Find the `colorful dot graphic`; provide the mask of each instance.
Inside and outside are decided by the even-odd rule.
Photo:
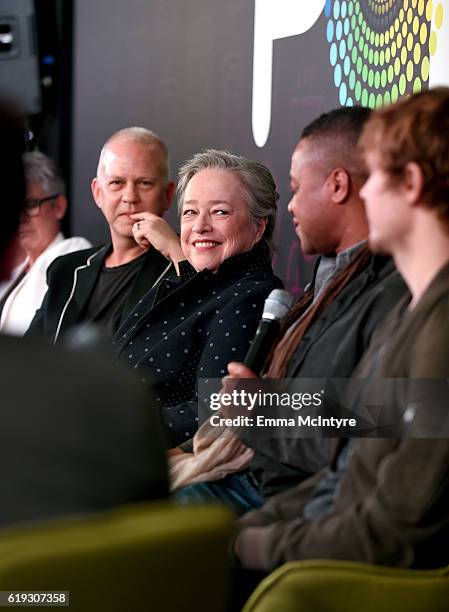
[[[326,36],[330,47],[329,56],[340,104],[350,106],[357,104],[374,108],[427,88],[429,79],[430,62],[437,49],[437,34],[445,17],[442,1],[430,0],[326,0],[325,13],[327,19]]]

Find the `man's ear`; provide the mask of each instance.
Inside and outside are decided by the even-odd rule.
[[[96,177],[92,180],[91,185],[91,189],[94,200],[96,204],[100,209],[101,207],[101,192],[97,177]]]
[[[347,200],[350,194],[351,179],[348,172],[342,168],[334,168],[330,174],[327,180],[328,187],[330,191],[330,197],[333,202],[337,204],[342,204]]]
[[[412,206],[417,205],[421,200],[424,182],[424,176],[421,167],[415,162],[410,162],[406,164],[404,171],[404,179],[402,183],[405,193],[407,201]]]
[[[56,217],[58,220],[62,220],[66,213],[68,203],[65,195],[58,195],[54,202],[54,208],[56,213]]]
[[[172,181],[169,181],[165,189],[165,199],[164,212],[167,211],[170,207],[172,203],[176,190],[176,183]]]

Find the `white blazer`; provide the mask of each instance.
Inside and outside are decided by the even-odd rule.
[[[56,257],[79,250],[88,248],[92,246],[85,238],[77,237],[66,239],[61,232],[36,260],[28,272],[7,298],[0,318],[0,332],[21,336],[27,331],[36,311],[40,307],[47,290],[46,275],[47,269]],[[3,295],[28,264],[28,258],[15,268],[10,281],[1,287]]]

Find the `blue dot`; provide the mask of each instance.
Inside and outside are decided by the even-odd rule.
[[[346,102],[346,106],[348,106],[352,107],[354,105],[353,102],[352,98],[348,98]]]
[[[341,4],[341,15],[343,19],[346,16],[347,12],[347,2],[345,1],[344,0]]]
[[[340,59],[344,60],[342,59],[345,57],[346,53],[346,43],[344,39],[343,38],[340,42],[339,49],[339,53]]]
[[[345,83],[341,83],[340,89],[339,92],[339,100],[341,105],[345,105],[347,97],[347,88]]]
[[[341,21],[338,21],[336,25],[336,30],[335,28],[336,36],[337,40],[340,40],[342,36],[343,30],[342,24]]]
[[[330,48],[330,61],[332,66],[335,66],[337,59],[337,47],[335,43],[332,43],[332,44]]]
[[[329,20],[327,26],[327,41],[330,43],[332,41],[334,33],[334,24],[332,20]]]
[[[344,22],[344,34],[347,36],[349,32],[350,28],[350,22],[348,18],[346,18]]]
[[[338,63],[335,67],[334,72],[334,80],[335,86],[338,88],[340,86],[342,78],[342,74],[341,67]]]
[[[350,61],[349,56],[346,56],[346,57],[344,61],[344,74],[347,76],[349,74],[350,68]]]
[[[325,9],[325,13],[326,17],[329,17],[331,12],[331,4],[332,0],[326,0]]]
[[[340,4],[339,0],[335,0],[334,5],[333,14],[335,19],[337,19],[339,18],[340,10]]]

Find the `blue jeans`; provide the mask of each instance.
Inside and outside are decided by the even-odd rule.
[[[202,482],[186,486],[175,492],[173,496],[174,500],[180,505],[186,505],[202,503],[221,503],[229,507],[239,515],[261,506],[264,501],[259,491],[256,481],[248,471],[246,471],[228,476],[221,480],[208,482]]]

